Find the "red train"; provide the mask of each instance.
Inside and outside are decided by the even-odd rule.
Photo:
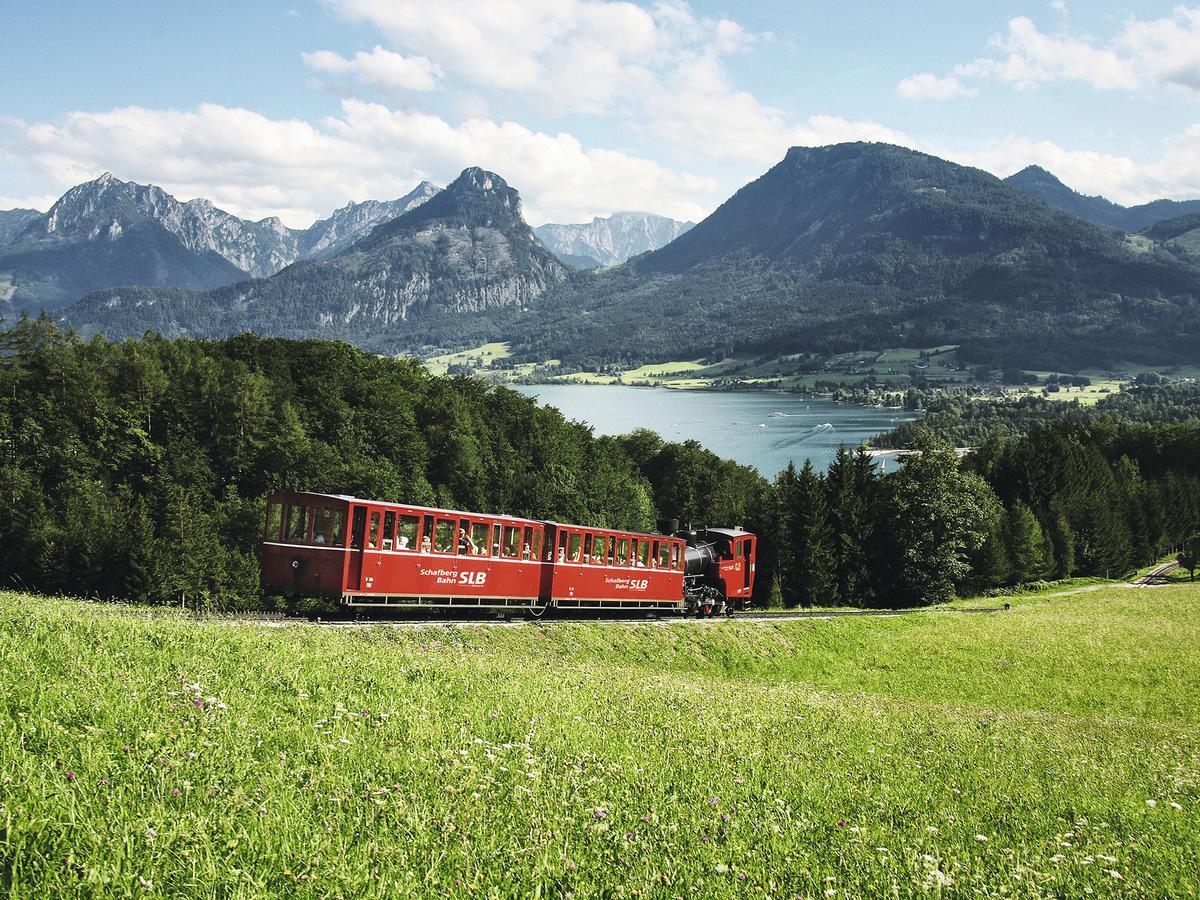
[[[262,587],[268,594],[336,598],[348,606],[419,607],[460,607],[519,610],[537,616],[552,608],[674,611],[709,616],[748,608],[753,588],[756,536],[739,529],[709,529],[654,535],[546,521],[389,503],[340,495],[284,492],[269,496],[262,550]]]

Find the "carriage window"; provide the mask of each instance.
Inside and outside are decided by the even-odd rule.
[[[559,544],[556,557],[556,561],[563,562],[566,560],[566,550],[568,538],[567,533],[563,532],[559,534]]]
[[[313,542],[317,544],[326,544],[337,546],[343,546],[343,533],[345,510],[340,507],[323,507],[317,507],[314,528]]]
[[[650,545],[648,541],[641,539],[638,543],[637,558],[635,564],[640,567],[646,567],[649,565],[650,551]]]
[[[582,541],[581,535],[577,533],[569,534],[568,543],[568,561],[576,563],[580,562]]]
[[[629,560],[630,539],[626,538],[619,538],[615,540],[614,565],[627,565]]]
[[[475,549],[471,552],[485,556],[489,555],[490,527],[488,523],[477,522],[472,525],[471,535]]]
[[[418,527],[418,518],[410,515],[399,515],[397,528],[395,550],[416,550],[416,543]]]
[[[591,563],[592,539],[592,534],[584,534],[583,539],[582,556],[581,561],[585,563]]]
[[[520,554],[521,540],[521,528],[512,526],[506,526],[503,530],[503,556],[506,558],[518,558]]]
[[[377,510],[370,513],[370,521],[368,533],[368,546],[373,549],[379,548],[380,528],[380,514]]]
[[[266,523],[263,536],[264,540],[273,541],[279,540],[282,523],[283,507],[281,503],[273,502],[268,505]]]
[[[605,536],[596,536],[593,546],[593,563],[599,565],[603,565],[607,563],[607,540]]]
[[[532,539],[533,529],[527,525],[524,529],[522,546],[521,551],[521,558],[525,560],[537,559],[537,552],[533,546]]]
[[[386,511],[384,514],[383,525],[382,548],[386,550],[392,549],[394,544],[393,538],[395,526],[396,513],[392,511]]]
[[[453,553],[455,548],[455,524],[454,520],[437,519],[433,539],[433,549],[440,553]]]
[[[542,530],[539,528],[533,529],[532,538],[530,545],[532,559],[536,560],[540,558],[542,542]]]
[[[306,540],[308,531],[309,507],[305,505],[291,505],[288,511],[285,535],[285,540],[295,542]]]
[[[502,526],[496,524],[492,532],[492,547],[491,556],[498,557],[501,555]]]
[[[661,542],[658,546],[657,560],[658,560],[657,567],[665,569],[671,567],[671,552],[672,548],[670,544],[666,542]]]
[[[672,569],[679,570],[683,570],[686,565],[686,558],[685,549],[677,545],[672,545],[671,552],[671,563]]]
[[[350,547],[359,550],[362,546],[366,523],[366,508],[357,505],[354,509],[352,523]]]

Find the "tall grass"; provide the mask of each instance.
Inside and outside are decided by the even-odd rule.
[[[1193,895],[1200,887],[1200,632],[1194,612],[1200,588],[1183,586],[1028,598],[1006,613],[970,616],[935,612],[894,619],[652,625],[557,623],[525,628],[318,629],[193,622],[182,616],[0,593],[0,876],[10,896],[182,893],[209,896],[875,896],[900,893],[1075,895],[1083,892]]]

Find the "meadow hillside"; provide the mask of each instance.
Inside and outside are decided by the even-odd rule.
[[[1011,611],[977,616],[942,610],[884,619],[653,624],[564,622],[522,627],[318,628],[200,621],[175,613],[0,593],[0,883],[10,896],[179,893],[212,896],[906,896],[927,890],[945,894],[1194,896],[1200,885],[1200,629],[1194,612],[1200,587],[1182,586],[1016,597]]]

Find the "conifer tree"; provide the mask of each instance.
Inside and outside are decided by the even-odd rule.
[[[833,603],[850,605],[872,605],[872,560],[874,523],[879,504],[879,480],[865,451],[852,453],[844,447],[840,447],[826,477],[831,543],[831,560],[833,576]]]
[[[790,593],[796,602],[804,606],[827,605],[833,600],[833,559],[831,549],[832,540],[824,481],[814,470],[810,459],[806,460],[796,479],[796,485],[791,508],[792,570],[785,594]]]
[[[1027,505],[1019,501],[1013,505],[1008,515],[1007,528],[1007,540],[1009,555],[1012,565],[1011,580],[1015,583],[1023,583],[1041,578],[1044,573],[1045,561],[1043,554],[1043,534],[1037,519]]]

